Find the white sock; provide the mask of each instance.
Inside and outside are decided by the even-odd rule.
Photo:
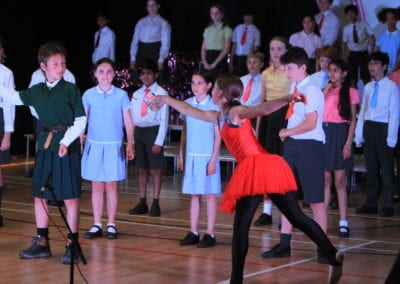
[[[116,225],[112,223],[108,223],[107,226],[107,231],[111,233],[116,233],[116,230],[114,229],[116,226]],[[111,227],[108,226],[113,226]]]
[[[348,229],[348,221],[346,220],[340,220],[339,224],[339,228],[340,227],[344,226],[342,227],[347,227]],[[346,230],[344,229],[340,229],[341,232],[346,232]]]
[[[93,226],[89,231],[89,232],[94,233],[98,231],[99,229],[98,228]],[[99,227],[102,228],[102,224],[100,223],[95,223],[93,224]]]
[[[197,236],[199,235],[199,232],[196,231],[192,231],[193,234]]]
[[[271,216],[272,208],[272,202],[268,200],[269,201],[264,201],[263,206],[263,213],[267,213],[266,214]]]

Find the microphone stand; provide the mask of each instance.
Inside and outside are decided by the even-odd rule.
[[[72,232],[65,215],[61,207],[63,207],[62,206],[59,201],[56,197],[54,190],[54,189],[49,182],[51,178],[51,172],[49,172],[47,178],[43,187],[42,190],[43,192],[46,188],[51,195],[57,205],[60,215],[64,222],[71,237],[71,241],[70,245],[71,249],[70,262],[70,284],[74,284],[74,269],[75,259],[77,256],[78,260],[80,258],[83,264],[86,265],[87,263],[86,259],[83,254],[81,247],[78,240],[76,239],[74,234]]]

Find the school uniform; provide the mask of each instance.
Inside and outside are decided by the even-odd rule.
[[[13,132],[14,130],[15,110],[15,106],[10,104],[5,101],[0,97],[0,144],[4,136],[4,132]],[[0,84],[11,88],[15,88],[14,81],[14,77],[12,71],[4,65],[0,63]],[[0,151],[0,165],[9,163],[10,149]]]
[[[33,195],[36,197],[43,197],[46,199],[53,199],[49,191],[41,192],[41,189],[48,175],[50,174],[50,184],[54,188],[57,200],[61,200],[79,198],[81,194],[80,148],[80,143],[79,136],[84,132],[84,126],[76,126],[72,127],[76,118],[85,118],[85,113],[83,107],[79,89],[73,84],[61,79],[53,84],[47,83],[43,83],[37,84],[30,88],[19,92],[19,97],[22,104],[26,105],[33,106],[37,112],[43,128],[38,138],[38,150],[35,162],[33,181]],[[67,155],[61,158],[58,155],[59,148],[61,143],[68,147],[68,151]]]
[[[219,25],[211,24],[210,26],[206,27],[203,33],[203,38],[205,42],[206,56],[206,61],[209,63],[213,63],[218,56],[224,48],[225,40],[232,38],[232,29],[228,26],[222,26],[222,23],[218,24]],[[215,79],[221,73],[228,72],[227,58],[225,58],[219,62],[215,68],[211,70],[211,74]]]
[[[332,11],[328,10],[329,11],[321,12],[315,15],[315,19],[317,26],[318,27],[322,22],[322,27],[319,31],[321,36],[323,45],[329,45],[331,46],[335,44],[339,34],[340,25],[340,21],[339,19]],[[323,22],[322,20],[323,17]]]
[[[387,29],[385,32],[381,33],[378,37],[376,41],[376,45],[378,46],[380,51],[387,53],[389,57],[389,62],[387,70],[387,74],[390,74],[393,70],[397,63],[399,58],[400,42],[400,32],[397,30],[390,32]]]
[[[87,90],[83,95],[82,99],[84,107],[88,114],[88,124],[87,135],[81,163],[82,167],[82,178],[87,180],[104,182],[119,181],[125,179],[126,173],[126,159],[124,141],[124,128],[123,111],[132,108],[127,94],[125,91],[114,86],[107,92],[103,92],[97,86]]]
[[[94,36],[94,49],[92,55],[92,63],[94,64],[100,59],[105,57],[110,59],[115,62],[115,45],[116,37],[114,31],[107,26],[105,26],[96,32]]]
[[[46,79],[44,72],[39,68],[33,72],[31,76],[31,80],[28,87],[29,88],[39,83],[43,83],[47,80]],[[35,121],[34,127],[35,129],[35,137],[37,138],[42,130],[42,126],[39,120],[38,114],[32,106],[29,106],[30,111]],[[65,81],[75,84],[76,82],[75,77],[70,70],[66,69],[63,77]]]
[[[190,116],[180,116],[186,123],[186,135],[185,158],[185,168],[182,188],[182,192],[186,194],[221,194],[221,182],[219,157],[216,161],[216,172],[212,175],[207,174],[207,166],[209,163],[214,149],[215,133],[215,124],[197,119]],[[203,101],[199,102],[193,97],[186,99],[185,102],[194,107],[203,110],[211,110],[218,111],[219,109],[212,101],[211,97],[207,96]]]
[[[343,161],[343,154],[342,156],[343,147],[347,140],[349,125],[349,121],[340,116],[338,106],[341,87],[330,88],[328,93],[324,97],[324,104],[323,127],[326,138],[326,141],[324,145],[324,152],[325,170],[333,171],[353,168],[353,156]],[[358,89],[350,88],[349,92],[350,102],[351,105],[355,105],[359,104],[360,100]]]
[[[394,171],[393,152],[397,142],[400,114],[400,95],[399,90],[395,83],[385,77],[377,82],[374,79],[365,86],[363,98],[355,130],[355,143],[358,148],[364,143],[364,154],[367,173],[367,194],[366,205],[370,208],[377,208],[378,201],[381,191],[383,196],[383,208],[387,208],[393,210],[394,204],[393,198],[394,188]],[[374,103],[374,95],[376,88],[378,89],[377,95],[376,106]],[[382,178],[382,191],[380,185],[380,175]]]
[[[347,44],[347,46],[349,53],[348,57],[349,71],[349,75],[353,82],[358,82],[358,74],[360,77],[364,82],[368,82],[370,80],[370,76],[367,65],[368,59],[368,48],[370,36],[373,35],[373,31],[367,23],[362,21],[358,21],[354,23],[350,23],[343,28],[343,34],[342,41]],[[358,38],[358,42],[355,42],[354,33],[355,31],[357,34],[356,41]]]
[[[316,50],[322,47],[323,46],[321,37],[312,32],[308,34],[303,30],[303,31],[298,32],[291,35],[289,39],[289,43],[293,46],[295,46],[303,48],[306,52],[309,58],[310,63],[309,63],[307,72],[310,74],[315,72],[316,56]]]
[[[328,82],[329,80],[329,78],[328,73],[325,72],[321,70],[319,71],[314,73],[310,75],[310,79],[311,83],[315,85],[321,90],[323,90]]]
[[[261,36],[259,29],[255,25],[251,24],[250,25],[240,24],[235,27],[233,31],[232,41],[236,46],[233,63],[234,71],[235,75],[242,76],[247,73],[247,58],[248,54],[257,48],[261,46],[260,40]]]
[[[295,102],[292,115],[288,120],[287,130],[293,128],[304,122],[305,118],[308,113],[317,113],[317,120],[315,128],[307,132],[287,137],[284,143],[284,147],[283,156],[293,171],[297,173],[298,180],[303,191],[305,201],[310,204],[324,202],[324,150],[323,145],[325,142],[325,135],[322,126],[324,107],[324,96],[320,89],[313,84],[308,76],[297,85],[292,84],[291,89],[291,94],[296,86],[297,92],[305,95],[308,103]]]
[[[268,153],[282,155],[283,151],[283,144],[279,137],[279,131],[287,126],[287,121],[285,120],[285,116],[288,106],[284,106],[278,110],[266,116],[261,116],[258,137],[260,143]],[[276,68],[272,65],[262,72],[262,85],[263,83],[266,91],[266,97],[261,99],[269,101],[277,99],[286,96],[290,95],[290,86],[291,84],[284,72],[284,67],[283,65],[278,68]]]
[[[160,109],[154,111],[147,107],[146,115],[142,115],[142,105],[145,95],[145,90],[150,89],[149,95],[162,95],[167,96],[168,92],[156,83],[153,83],[151,86],[147,87],[143,85],[141,88],[135,91],[131,99],[131,110],[135,128],[134,133],[134,137],[136,153],[136,167],[141,168],[160,169],[164,167],[164,156],[162,151],[158,154],[151,153],[151,147],[155,144],[161,147],[163,146],[168,129],[169,117],[169,109],[167,105],[163,105]]]
[[[141,67],[146,63],[146,59],[151,59],[159,63],[163,63],[167,57],[169,53],[171,42],[171,28],[169,23],[164,18],[159,15],[152,17],[149,15],[142,18],[136,24],[130,47],[130,61],[136,61],[137,67]]]

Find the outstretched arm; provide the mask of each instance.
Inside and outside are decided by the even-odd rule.
[[[243,106],[235,108],[232,108],[231,113],[234,115],[232,112],[237,112],[237,114],[240,119],[257,117],[263,115],[267,115],[278,110],[289,103],[292,98],[292,96],[286,96],[284,97],[270,101],[264,101],[263,103],[253,106]]]
[[[191,116],[198,119],[209,122],[217,122],[219,113],[220,112],[208,110],[210,111],[203,111],[195,108],[191,106],[183,101],[173,98],[169,96],[155,96],[157,97],[153,100],[157,106],[157,107],[161,107],[163,104],[167,104],[181,113],[188,116]]]
[[[1,84],[0,85],[0,97],[2,97],[4,101],[5,101],[9,104],[14,105],[23,105],[23,103],[21,99],[20,100],[19,92],[12,88],[7,87]]]

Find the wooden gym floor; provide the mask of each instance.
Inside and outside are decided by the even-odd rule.
[[[132,216],[127,213],[138,201],[138,190],[137,175],[134,167],[130,164],[128,179],[119,184],[119,205],[117,219],[119,238],[115,240],[100,238],[91,240],[79,239],[88,264],[75,266],[73,283],[85,283],[84,277],[89,283],[228,283],[230,273],[232,220],[233,216],[218,212],[216,230],[217,246],[203,249],[192,246],[183,247],[178,245],[178,241],[184,237],[189,228],[189,196],[180,193],[181,175],[166,169],[163,179],[160,202],[162,217]],[[62,234],[67,231],[56,207],[51,207],[51,216],[55,223],[50,226],[51,249],[53,257],[45,259],[25,260],[19,259],[18,252],[30,246],[32,236],[35,232],[34,216],[31,192],[31,178],[25,176],[26,166],[32,166],[32,159],[28,165],[24,159],[14,159],[11,165],[3,166],[3,173],[6,187],[2,207],[4,226],[0,228],[0,283],[71,283],[69,265],[61,265],[60,258],[64,252],[65,241]],[[354,214],[354,209],[364,201],[361,178],[349,198],[350,239],[337,238],[338,211],[329,209],[329,236],[335,246],[345,251],[345,259],[341,283],[383,283],[400,248],[400,207],[396,204],[396,215],[390,218],[380,218],[376,216],[361,216]],[[273,207],[273,226],[251,227],[250,234],[250,245],[245,267],[245,283],[326,283],[328,274],[328,266],[316,263],[316,249],[314,244],[298,230],[293,233],[292,248],[292,257],[268,260],[260,257],[260,253],[267,250],[279,241],[279,211]],[[91,226],[93,221],[91,207],[91,184],[83,180],[83,195],[81,199],[80,232],[81,237]],[[206,229],[205,203],[202,201],[201,222],[201,236]],[[224,170],[222,174],[225,182],[229,174]],[[303,208],[307,214],[311,215],[309,208]],[[262,212],[259,207],[255,218]],[[173,168],[169,160],[167,167]]]

